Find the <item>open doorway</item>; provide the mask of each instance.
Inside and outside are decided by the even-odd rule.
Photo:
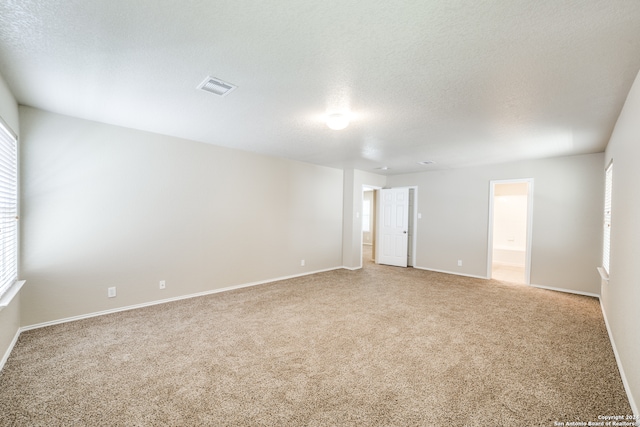
[[[498,280],[515,283],[530,284],[530,261],[532,206],[531,196],[533,183],[533,179],[523,180],[491,181],[490,220],[488,262],[489,277]]]
[[[362,200],[363,205],[362,208],[362,263],[363,267],[374,262],[375,258],[376,236],[376,190],[377,188],[363,185]]]
[[[415,261],[417,202],[417,187],[395,187],[382,189],[376,192],[377,200],[377,214],[376,231],[378,238],[378,242],[374,256],[376,264],[382,264],[403,267],[414,267]]]
[[[401,246],[404,251],[402,255],[404,267],[414,267],[416,255],[417,211],[417,202],[418,194],[417,187],[413,186],[393,189],[384,189],[376,186],[362,185],[362,208],[361,258],[363,268],[369,264],[376,264],[399,265],[383,261],[379,258],[383,251],[382,244],[384,240],[380,238],[381,232],[381,219],[385,216],[381,214],[382,192],[400,190],[405,192],[408,205],[402,211],[406,218],[401,231],[404,236],[403,245],[392,245],[394,249]],[[394,208],[395,213],[399,211]]]

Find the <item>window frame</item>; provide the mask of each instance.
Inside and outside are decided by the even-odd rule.
[[[372,206],[371,200],[363,200],[362,219],[362,231],[365,232],[371,232],[371,204]]]
[[[19,241],[20,237],[19,222],[19,149],[18,136],[0,116],[0,309],[6,306],[17,292],[24,282],[18,282],[19,258]]]
[[[610,264],[611,234],[612,199],[613,181],[613,160],[612,158],[605,170],[605,186],[603,210],[603,235],[602,258],[602,267],[608,278],[610,272]]]

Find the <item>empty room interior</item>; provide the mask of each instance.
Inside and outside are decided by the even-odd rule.
[[[634,163],[640,155],[640,2],[630,0],[565,2],[383,1],[210,2],[130,1],[61,2],[27,0],[0,4],[0,425],[588,425],[637,425],[640,414],[640,169]]]

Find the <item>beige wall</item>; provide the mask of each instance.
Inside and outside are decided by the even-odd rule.
[[[423,217],[418,220],[416,262],[417,267],[487,278],[487,263],[490,180],[534,178],[531,284],[594,294],[599,293],[599,277],[595,269],[599,262],[601,247],[601,212],[603,185],[602,169],[603,153],[469,168],[393,176],[388,178],[387,186],[418,186],[418,211]],[[457,260],[463,260],[463,267],[457,267]]]
[[[22,252],[23,278],[27,280],[22,292],[22,325],[26,326],[59,319],[227,287],[334,268],[341,267],[343,174],[341,170],[263,156],[54,114],[20,106],[23,150],[22,157],[22,187],[23,219]],[[106,298],[109,286],[117,286],[117,298]],[[159,291],[158,280],[166,280],[167,288]]]
[[[640,395],[640,208],[640,169],[637,164],[640,157],[640,74],[636,79],[620,115],[607,148],[605,158],[600,165],[600,173],[604,175],[604,169],[610,160],[613,159],[611,239],[610,266],[610,279],[608,284],[602,286],[602,302],[624,373],[634,409],[637,415]]]
[[[20,299],[18,294],[11,302],[8,306],[0,311],[0,361],[7,351],[18,331],[20,318]],[[8,126],[10,126],[15,133],[19,134],[18,111],[18,107],[16,101],[1,75],[0,75],[0,116]]]

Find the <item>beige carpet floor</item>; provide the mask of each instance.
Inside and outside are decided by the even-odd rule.
[[[599,415],[631,415],[597,299],[520,286],[411,269],[377,266],[367,262],[361,271],[340,270],[23,332],[0,377],[0,426],[470,426],[553,426],[555,422],[596,421]]]

